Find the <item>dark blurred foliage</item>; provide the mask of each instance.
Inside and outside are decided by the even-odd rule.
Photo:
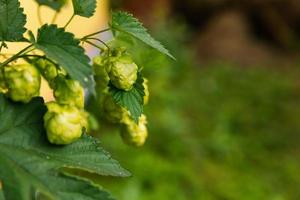
[[[206,28],[201,28],[202,25],[192,22],[183,7],[180,13],[177,1],[169,1],[168,13],[157,15],[163,19],[151,23],[149,16],[144,19],[155,37],[168,47],[177,59],[176,62],[136,42],[130,41],[134,46],[130,50],[139,66],[144,67],[145,75],[148,79],[151,93],[150,102],[145,111],[149,122],[149,139],[143,148],[131,148],[122,143],[117,128],[102,126],[99,135],[106,149],[128,169],[133,173],[133,177],[128,179],[101,178],[96,180],[109,189],[121,200],[185,200],[189,199],[202,200],[295,200],[300,199],[300,176],[298,172],[300,167],[300,95],[299,68],[295,58],[291,54],[276,50],[278,43],[263,44],[256,40],[250,26],[247,26],[247,19],[242,11],[224,11],[221,18],[211,21],[207,15]],[[206,9],[220,9],[230,2],[238,8],[238,1],[196,1],[189,0],[182,3],[198,9],[205,15]],[[133,0],[125,0],[125,9],[142,14],[142,8],[145,4],[134,7]],[[230,56],[217,52],[220,42]],[[277,61],[267,65],[260,60],[273,60]],[[199,46],[199,43],[214,46],[210,49],[205,46]],[[285,57],[284,61],[277,62],[279,57]],[[230,24],[230,28],[223,24],[223,20]],[[155,12],[146,8],[145,13]],[[246,35],[237,37],[242,31]],[[248,67],[244,67],[241,63],[248,63]],[[227,36],[220,40],[216,40],[223,35]],[[171,15],[177,10],[178,16]],[[185,8],[193,13],[193,8]],[[262,56],[259,60],[252,57]],[[248,1],[239,1],[254,5]],[[245,57],[236,63],[239,57]],[[225,19],[224,14],[231,17]],[[237,23],[243,24],[236,28]],[[200,33],[200,38],[194,38]],[[219,26],[216,21],[222,22]],[[250,50],[243,51],[244,47]],[[225,27],[225,31],[219,27]],[[216,28],[220,32],[215,33]]]
[[[158,21],[173,19],[183,21],[190,27],[190,31],[194,36],[190,38],[201,61],[206,60],[224,59],[232,62],[236,62],[243,65],[254,65],[262,63],[272,65],[279,62],[283,65],[291,60],[298,61],[300,45],[300,4],[298,0],[250,0],[188,0],[184,1],[174,0],[156,0],[140,2],[136,0],[120,0],[116,1],[112,1],[113,7],[116,7],[131,11],[140,18],[149,27],[153,27]]]
[[[176,0],[160,0],[146,1],[142,4],[135,0],[120,0],[116,1],[113,1],[113,6],[123,6],[127,9],[129,9],[144,17],[152,13],[152,19],[153,17],[153,13],[157,14],[157,9],[162,9],[175,15],[183,17],[187,23],[196,29],[202,29],[206,26],[210,19],[220,15],[225,11],[232,10],[238,10],[242,12],[244,16],[248,19],[254,33],[259,37],[279,46],[288,48],[294,46],[294,40],[298,38],[300,31],[300,4],[298,0],[250,0],[188,0],[184,1]]]
[[[298,171],[300,164],[299,144],[300,140],[300,110],[299,106],[300,94],[299,70],[292,68],[283,70],[264,68],[243,68],[222,62],[216,62],[205,67],[198,64],[191,49],[185,47],[185,26],[168,22],[158,27],[157,35],[171,50],[177,58],[177,62],[172,61],[156,52],[143,46],[136,46],[134,55],[138,63],[145,67],[146,75],[150,82],[151,100],[145,111],[149,121],[149,139],[144,147],[135,149],[122,143],[117,129],[102,126],[100,137],[106,149],[110,151],[121,163],[133,173],[132,178],[122,180],[102,178],[98,181],[111,190],[116,197],[123,200],[165,200],[170,199],[179,200],[192,199],[217,200],[221,199],[240,200],[272,199],[277,200],[294,200],[300,198],[299,186],[300,178]],[[139,60],[140,54],[148,55],[149,59]]]

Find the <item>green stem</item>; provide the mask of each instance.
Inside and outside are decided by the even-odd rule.
[[[23,49],[13,56],[8,59],[2,63],[1,62],[0,67],[1,69],[4,65],[5,66],[11,62],[17,59],[21,56],[23,55],[21,54],[27,53],[33,50],[34,49],[30,49],[33,47],[33,44],[32,44],[28,46]]]
[[[56,20],[59,13],[60,12],[56,11],[51,21],[51,24],[54,24]]]
[[[66,28],[71,22],[74,18],[75,16],[75,14],[73,14],[64,27],[66,30]]]
[[[95,40],[101,43],[110,51],[110,47],[103,41],[101,39],[90,37],[85,38],[83,41],[86,41],[90,39],[91,40]]]
[[[19,58],[23,58],[27,61],[29,60],[25,58],[32,57],[34,57],[42,59],[44,59],[50,62],[56,66],[58,66],[57,63],[56,63],[50,59],[45,56],[40,55],[36,55],[32,54],[33,55],[23,55],[19,56]]]
[[[105,32],[110,30],[110,28],[109,28],[99,31],[96,32],[85,36],[81,39],[83,39],[88,38],[95,35]]]
[[[41,14],[41,8],[40,4],[37,8],[37,17],[40,25],[42,26],[43,24]]]
[[[98,45],[95,44],[87,40],[83,41],[97,48],[102,51],[103,51],[103,48]]]

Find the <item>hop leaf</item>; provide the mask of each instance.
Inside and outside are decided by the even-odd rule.
[[[63,28],[59,28],[55,25],[48,25],[46,24],[39,29],[38,34],[37,41],[35,45],[38,49],[42,50],[49,58],[57,62],[62,68],[66,70],[69,75],[75,80],[78,80],[82,86],[87,87],[93,92],[94,88],[94,82],[92,78],[93,73],[92,68],[89,64],[89,58],[84,54],[84,50],[79,44],[79,40],[75,39],[73,34],[65,31]]]
[[[25,26],[26,22],[26,17],[24,13],[23,12],[23,8],[20,7],[20,4],[18,0],[0,0],[0,41],[19,41],[23,39],[23,34],[26,30]]]
[[[84,17],[92,17],[95,11],[96,7],[96,0],[72,0],[73,4],[74,14],[77,15]]]
[[[128,176],[128,172],[120,167],[118,163],[109,156],[100,146],[97,140],[86,135],[74,143],[63,147],[49,144],[46,137],[43,126],[43,119],[46,109],[41,98],[36,98],[27,104],[14,103],[4,98],[4,96],[0,94],[0,177],[2,190],[0,188],[0,200],[2,191],[4,195],[4,199],[8,200],[13,199],[23,200],[36,199],[68,200],[72,199],[93,200],[100,199],[107,200],[111,200],[110,196],[97,185],[86,182],[87,178],[71,177],[61,174],[61,168],[64,167],[78,169],[99,175]]]
[[[140,22],[130,14],[125,12],[113,12],[112,17],[112,21],[110,25],[112,30],[127,34],[145,43],[146,44],[162,53],[167,55],[173,59],[175,59],[169,52],[166,48],[153,38],[150,35]]]

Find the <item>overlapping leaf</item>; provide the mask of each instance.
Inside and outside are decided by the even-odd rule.
[[[37,98],[28,104],[16,104],[6,99],[0,94],[0,171],[0,178],[5,200],[27,200],[38,199],[35,197],[47,197],[47,199],[60,200],[68,200],[72,199],[85,200],[111,200],[110,195],[97,186],[83,180],[64,175],[59,171],[62,167],[73,168],[82,170],[101,175],[124,176],[129,176],[128,172],[120,167],[118,163],[114,160],[99,146],[99,142],[96,139],[86,136],[71,145],[63,146],[57,146],[49,144],[45,136],[42,119],[46,109],[41,99]],[[1,189],[0,191],[0,200],[1,198]]]
[[[131,90],[129,91],[122,90],[117,88],[112,85],[114,84],[110,84],[110,91],[115,102],[119,105],[126,108],[130,113],[133,119],[134,119],[137,123],[140,116],[141,116],[143,112],[144,96],[145,96],[143,83],[143,79],[140,73],[136,82]]]
[[[94,13],[96,8],[96,0],[72,0],[73,4],[74,14],[77,15],[84,17],[89,17],[93,16]]]
[[[40,5],[42,5],[47,6],[53,9],[54,10],[59,11],[67,2],[67,0],[34,0]]]
[[[112,15],[112,21],[110,25],[113,31],[117,31],[128,34],[133,37],[143,42],[148,45],[164,54],[165,54],[174,59],[175,59],[166,48],[152,37],[138,20],[138,19],[134,18],[131,14],[124,12],[113,12]]]
[[[55,61],[68,72],[69,75],[74,79],[79,81],[83,86],[88,88],[93,91],[94,82],[92,77],[93,73],[92,68],[89,64],[89,58],[85,55],[84,50],[79,44],[79,40],[75,39],[73,34],[65,31],[63,28],[59,28],[55,25],[48,25],[46,24],[39,29],[37,39],[35,46],[46,54],[46,56]]]
[[[26,22],[26,17],[24,13],[23,12],[23,8],[20,7],[20,4],[18,0],[0,0],[0,41],[19,41],[23,39],[23,34],[26,30],[25,26]]]

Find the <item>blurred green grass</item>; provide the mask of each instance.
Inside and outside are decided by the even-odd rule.
[[[149,124],[149,139],[144,147],[136,149],[123,144],[116,129],[102,127],[100,137],[104,146],[122,165],[133,173],[133,177],[126,179],[103,178],[98,180],[120,200],[183,200],[187,199],[212,200],[295,200],[300,199],[300,170],[300,106],[300,94],[299,69],[292,67],[284,70],[279,68],[249,67],[245,68],[222,62],[217,62],[203,66],[197,63],[193,55],[193,50],[185,46],[185,27],[168,25],[163,30],[159,27],[161,38],[176,56],[179,61],[173,62],[151,50],[146,50],[142,46],[143,51],[136,51],[148,56],[149,60],[141,60],[142,55],[135,55],[137,62],[144,67],[150,83],[151,98],[150,103],[146,108]]]

